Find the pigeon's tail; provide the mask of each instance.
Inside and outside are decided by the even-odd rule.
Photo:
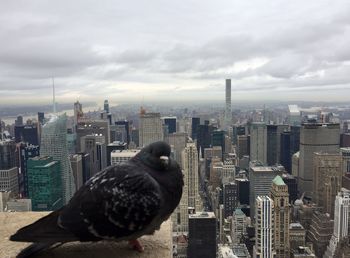
[[[51,246],[54,243],[60,242],[64,242],[77,241],[77,237],[70,232],[59,227],[58,223],[59,211],[55,211],[31,224],[20,229],[13,235],[10,238],[11,241],[24,242],[46,243],[50,243]]]
[[[51,247],[52,243],[33,243],[21,251],[16,257],[17,258],[28,258],[42,251],[43,251],[48,248]]]

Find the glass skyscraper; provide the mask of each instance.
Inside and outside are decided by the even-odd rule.
[[[46,124],[43,125],[41,137],[41,148],[40,152],[41,156],[48,156],[53,157],[53,161],[59,161],[61,168],[62,192],[63,204],[67,204],[70,199],[73,195],[76,189],[75,186],[73,174],[69,158],[69,155],[67,145],[67,136],[66,125],[67,117],[64,113],[64,115],[58,116],[53,115]]]

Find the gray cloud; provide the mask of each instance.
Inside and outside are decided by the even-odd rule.
[[[211,1],[192,0],[166,4],[162,1],[98,1],[62,1],[55,3],[35,0],[18,2],[6,1],[0,2],[0,94],[11,99],[17,94],[34,98],[50,85],[50,79],[53,75],[57,81],[57,92],[65,97],[61,101],[70,101],[69,95],[81,94],[88,100],[105,96],[120,96],[128,93],[128,88],[137,88],[140,94],[154,93],[154,97],[163,96],[172,91],[176,91],[176,96],[169,94],[169,98],[181,98],[187,94],[194,94],[199,90],[203,98],[219,98],[223,93],[223,79],[232,78],[237,92],[260,91],[261,97],[268,96],[271,90],[309,92],[317,87],[324,91],[339,90],[341,99],[350,84],[350,53],[348,49],[350,42],[350,3],[346,1],[306,1],[297,0],[292,2],[259,0],[246,2],[240,1],[223,1],[217,4]],[[302,93],[302,97],[313,97]]]

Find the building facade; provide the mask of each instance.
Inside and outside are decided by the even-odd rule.
[[[65,114],[60,116],[52,116],[50,120],[42,126],[41,142],[41,146],[40,155],[45,156],[52,157],[54,161],[58,161],[60,164],[60,176],[62,181],[61,185],[63,204],[67,204],[75,192],[76,190],[72,168],[70,163],[66,137],[67,134],[66,125],[67,118]]]
[[[32,211],[49,211],[58,209],[63,206],[62,189],[62,182],[60,174],[60,161],[55,161],[52,157],[43,156],[39,157],[32,158],[28,160],[28,177],[29,193],[29,197],[32,201]]]
[[[333,217],[334,211],[334,201],[337,195],[341,188],[343,172],[342,174],[342,156],[338,153],[332,154],[316,152],[313,157],[313,190],[314,196],[313,201],[319,206],[324,208],[324,212],[331,214],[331,217]]]
[[[252,123],[251,127],[250,144],[250,157],[251,161],[259,161],[263,163],[263,164],[267,164],[267,133],[266,124],[264,123]]]
[[[144,147],[153,142],[159,141],[163,140],[163,132],[162,121],[160,115],[160,113],[150,113],[142,112],[141,110],[140,117],[139,139],[139,143],[140,147]]]
[[[275,243],[274,238],[274,204],[272,200],[267,196],[258,196],[256,199],[256,207],[255,218],[256,216],[255,230],[256,242],[253,251],[253,258],[272,258],[276,257],[275,249],[274,244]]]
[[[299,186],[299,192],[304,193],[305,191],[305,196],[312,197],[313,185],[313,152],[337,153],[339,152],[340,132],[340,128],[339,124],[309,123],[303,123],[301,128],[300,139],[300,161],[298,182]]]
[[[275,244],[274,244],[276,252],[276,258],[286,258],[290,257],[290,248],[289,244],[290,240],[289,235],[290,213],[290,209],[288,187],[280,176],[276,176],[273,181],[270,194],[270,197],[274,204],[274,238]]]
[[[196,213],[189,216],[188,248],[187,257],[190,258],[216,258],[217,246],[216,239],[217,231],[216,218],[213,212],[203,212],[201,213]]]

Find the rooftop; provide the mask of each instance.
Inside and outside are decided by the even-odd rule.
[[[273,179],[273,183],[279,186],[281,186],[285,185],[285,184],[282,178],[278,175]]]
[[[194,214],[190,214],[189,216],[190,220],[192,218],[215,218],[215,216],[214,212],[197,212]]]
[[[131,249],[126,242],[118,242],[104,241],[93,243],[82,243],[76,242],[68,243],[52,250],[46,251],[35,257],[45,258],[49,258],[53,257],[58,258],[97,258],[101,257],[108,258],[160,258],[168,258],[172,257],[171,223],[168,221],[162,224],[161,229],[151,236],[143,236],[140,240],[145,249],[144,253],[139,253]],[[0,257],[13,258],[20,252],[20,250],[28,246],[28,243],[12,242],[8,240],[10,235],[16,232],[21,227],[31,223],[47,214],[47,212],[0,212]]]

